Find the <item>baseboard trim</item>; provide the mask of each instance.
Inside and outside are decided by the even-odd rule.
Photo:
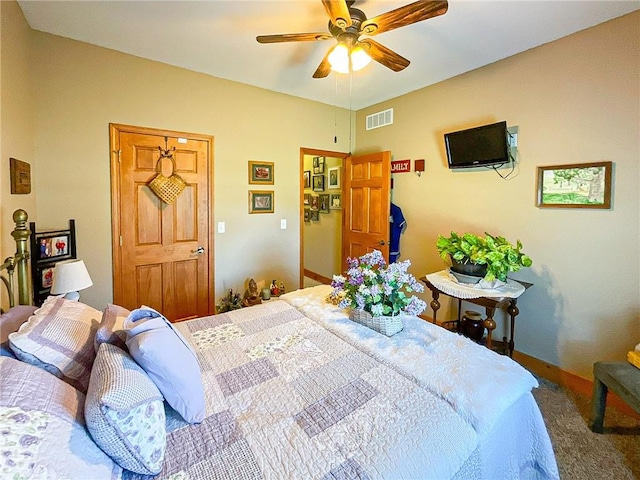
[[[558,367],[518,351],[514,351],[513,359],[530,371],[539,376],[564,387],[574,392],[591,398],[593,389],[593,381],[584,378],[563,370]],[[615,408],[619,411],[636,419],[640,419],[640,415],[624,402],[622,399],[612,392],[609,392],[607,398],[607,405]]]
[[[332,281],[333,280],[329,278],[316,273],[306,269],[304,269],[304,276],[308,277],[318,282],[323,284],[330,285]]]

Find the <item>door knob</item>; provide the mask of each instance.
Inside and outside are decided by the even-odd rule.
[[[205,251],[204,247],[200,246],[196,249],[191,251],[193,252],[191,253],[198,254],[203,254]]]
[[[386,243],[384,240],[382,240],[378,242],[378,245],[384,246]]]

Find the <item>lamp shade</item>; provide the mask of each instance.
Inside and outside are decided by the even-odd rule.
[[[89,287],[93,284],[83,260],[72,260],[57,263],[54,269],[52,285],[50,293],[55,295],[60,294],[65,294],[78,291]]]
[[[338,43],[328,55],[328,60],[331,66],[331,69],[336,72],[346,74],[350,72],[350,70],[356,71],[360,70],[369,64],[371,58],[362,47],[356,46],[350,49],[348,46],[343,43]]]

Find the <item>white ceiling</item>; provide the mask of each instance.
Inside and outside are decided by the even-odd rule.
[[[22,0],[18,2],[32,28],[218,77],[321,102],[357,110],[432,84],[639,9],[640,1],[596,0],[449,0],[449,11],[444,15],[375,36],[375,40],[409,59],[411,63],[404,71],[396,73],[375,62],[352,76],[332,74],[325,79],[313,79],[312,75],[328,49],[335,44],[335,40],[269,44],[257,44],[256,35],[288,33],[327,32],[328,17],[320,0],[313,0],[119,1]],[[363,10],[369,18],[407,4],[413,1],[356,0],[354,7]]]

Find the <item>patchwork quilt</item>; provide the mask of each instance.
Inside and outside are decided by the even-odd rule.
[[[284,301],[272,301],[261,305],[180,323],[175,325],[195,349],[201,369],[207,404],[207,416],[200,425],[188,425],[169,413],[166,456],[160,478],[236,479],[281,478],[300,479],[304,478],[333,479],[452,478],[472,456],[479,443],[477,431],[448,402],[408,375],[334,334]]]

